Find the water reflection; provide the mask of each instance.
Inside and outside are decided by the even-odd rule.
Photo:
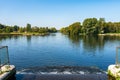
[[[26,36],[28,46],[29,45],[31,45],[31,36],[29,35],[30,36]]]
[[[102,51],[100,50],[104,49],[105,39],[104,41],[104,36],[93,36],[83,35],[77,36],[69,35],[68,37],[72,45],[73,45],[79,48],[82,47],[84,51],[84,54],[87,53],[88,53],[94,56],[96,53],[95,51],[97,50]],[[87,51],[88,52],[86,52],[86,51]]]
[[[12,36],[12,38],[14,38],[16,40],[20,37],[16,35]]]
[[[6,40],[9,39],[13,39],[17,40],[20,36],[16,35],[0,35],[0,41]]]
[[[93,52],[97,50],[97,49],[102,50],[104,47],[104,42],[105,44],[104,40],[102,36],[84,36],[82,37],[83,41],[83,45],[84,49],[90,52]]]
[[[21,37],[17,35],[0,35],[0,43],[4,42],[2,41],[11,40],[15,40],[15,41],[19,39],[17,38]]]
[[[50,36],[56,36],[56,33],[51,33]]]
[[[1,35],[0,37],[0,41],[5,40],[8,38],[11,38],[9,36],[5,36]]]
[[[101,49],[99,50],[103,49],[106,42],[110,42],[110,43],[116,40],[119,41],[120,39],[120,37],[118,36],[93,36],[89,35],[91,36],[85,35],[76,36],[74,35],[69,35],[68,37],[71,43],[79,47],[79,46],[81,42],[82,41],[84,49],[88,50],[92,50]]]
[[[104,49],[105,43],[109,42],[110,43],[115,42],[113,41],[118,41],[118,45],[120,45],[119,39],[120,41],[120,36],[93,36],[83,35],[77,36],[73,35],[69,35],[65,37],[62,36],[64,35],[60,35],[58,36],[62,39],[63,38],[68,39],[71,44],[72,45],[78,48],[82,47],[85,51],[92,52],[93,56],[96,50],[99,50],[100,51]],[[40,37],[38,36],[27,36],[13,35],[0,35],[0,44],[3,40],[4,41],[8,39],[10,40],[13,39],[14,41],[19,40],[20,37],[23,37],[21,38],[25,37],[27,41],[26,41],[29,46],[31,44],[31,40],[32,38],[36,39]],[[53,37],[54,39],[57,34],[54,33],[46,36],[39,36],[42,38],[50,37],[51,35],[52,39]]]
[[[72,35],[70,35],[66,37],[62,37],[64,36],[62,35],[58,37],[63,38],[67,38],[65,39],[69,38],[68,39],[71,44],[72,45],[73,45],[78,48],[80,48],[82,46],[83,49],[90,52],[95,52],[93,51],[99,50],[100,51],[104,49],[105,43],[109,42],[110,43],[115,42],[113,41],[118,41],[118,47],[120,45],[120,41],[119,43],[120,37],[118,36],[91,36],[85,35],[87,36],[83,35],[78,36]],[[18,38],[22,37],[19,35],[0,35],[0,42],[4,41],[8,39],[10,40],[13,39],[15,41],[20,39]],[[21,36],[24,37],[28,40],[26,41],[29,46],[31,43],[31,38],[32,38],[36,39],[40,37],[38,36]],[[45,37],[45,38],[48,37],[52,36],[52,38],[55,38],[56,34],[55,33],[53,34],[48,35],[50,36],[46,35],[48,36],[40,36],[44,38]]]
[[[68,35],[68,37],[72,44],[73,44],[78,47],[79,47],[80,42],[81,38],[80,40],[81,37],[80,36]]]

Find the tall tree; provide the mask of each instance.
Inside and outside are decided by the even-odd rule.
[[[84,20],[83,25],[84,29],[86,34],[94,34],[96,30],[96,26],[97,22],[98,22],[96,18],[88,18]]]
[[[31,24],[27,24],[26,29],[27,32],[31,32]]]
[[[77,22],[73,23],[73,24],[69,26],[69,29],[70,35],[78,35],[80,33],[81,23],[80,22]]]
[[[65,34],[74,35],[79,35],[77,34],[81,33],[81,23],[80,22],[76,22],[72,24],[67,27],[61,29],[60,31]]]
[[[8,25],[6,28],[6,33],[10,33],[11,31],[11,29]]]
[[[18,31],[19,30],[19,26],[15,25],[14,24],[13,31]]]
[[[50,27],[50,32],[54,32],[52,33],[57,32],[56,28],[54,27],[53,27],[51,29]],[[47,28],[46,29],[47,31]]]

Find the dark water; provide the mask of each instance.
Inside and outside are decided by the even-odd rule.
[[[33,74],[77,74],[92,74],[90,73],[97,74],[105,74],[105,72],[107,69],[108,65],[113,64],[115,63],[116,49],[116,47],[120,45],[120,37],[116,36],[71,36],[63,35],[60,33],[54,33],[47,36],[14,36],[0,36],[0,45],[5,45],[9,46],[9,49],[10,63],[16,66],[17,70],[17,75],[20,74],[28,74],[26,73]]]

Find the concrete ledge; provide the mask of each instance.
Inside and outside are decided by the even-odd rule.
[[[16,74],[16,79],[21,80],[108,80],[108,79],[107,76],[108,78],[107,74]]]
[[[15,75],[16,72],[15,67],[14,65],[9,65],[9,68],[8,65],[6,65],[2,67],[1,70],[3,73],[0,74],[0,80],[9,80],[10,77]]]

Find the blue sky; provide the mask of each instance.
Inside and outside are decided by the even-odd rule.
[[[65,27],[75,22],[84,22],[82,21],[86,18],[91,18],[93,17],[100,18],[102,17],[106,19],[106,21],[114,21],[112,22],[118,21],[116,22],[120,21],[120,0],[0,0],[0,23],[8,25],[13,25],[26,26],[27,23],[29,23],[33,26],[37,26],[50,27],[55,27],[58,29],[62,28],[60,27]]]

